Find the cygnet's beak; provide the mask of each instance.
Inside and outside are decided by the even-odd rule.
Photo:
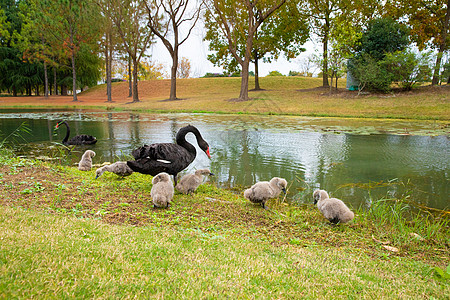
[[[97,174],[95,178],[96,179],[100,176]]]
[[[215,174],[213,173],[209,173],[209,176],[215,176]]]
[[[282,188],[283,193],[286,194],[286,188]]]

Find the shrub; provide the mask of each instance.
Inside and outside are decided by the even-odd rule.
[[[284,76],[283,74],[278,71],[273,71],[269,72],[268,76]]]
[[[360,92],[364,89],[373,91],[377,91],[388,92],[391,88],[391,84],[393,79],[391,74],[387,72],[385,68],[383,68],[382,64],[378,62],[368,54],[364,54],[359,57],[355,59],[349,60],[349,69],[353,76],[358,80],[359,84],[358,88]]]
[[[386,54],[386,58],[380,62],[389,74],[390,72],[392,80],[398,82],[401,87],[410,91],[416,83],[426,82],[431,80],[432,73],[429,64],[429,53],[420,54],[416,54],[410,51],[406,50]]]

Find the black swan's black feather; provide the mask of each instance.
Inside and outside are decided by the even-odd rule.
[[[67,122],[68,121],[61,121],[57,123],[56,128],[58,129],[61,124],[65,124],[67,131],[66,130],[66,135],[64,138],[62,142],[62,144],[67,145],[91,145],[96,143],[97,139],[93,136],[84,134],[75,136],[73,137],[69,140],[70,132],[70,128]]]
[[[157,143],[149,145],[144,145],[132,151],[132,154],[136,161],[127,161],[127,164],[133,171],[154,176],[162,172],[165,172],[174,176],[175,182],[176,184],[176,175],[190,165],[196,156],[196,150],[194,146],[185,140],[186,134],[190,132],[195,135],[200,148],[209,156],[209,146],[206,141],[204,141],[200,133],[196,127],[189,125],[179,130],[176,137],[176,144],[172,143]]]

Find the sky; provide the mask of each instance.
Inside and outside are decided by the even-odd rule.
[[[207,72],[212,73],[222,73],[223,69],[220,67],[215,67],[212,63],[207,60],[207,55],[211,53],[208,49],[207,43],[203,41],[203,31],[195,28],[191,35],[179,49],[179,58],[185,57],[188,58],[191,64],[191,77],[203,77]],[[302,61],[306,59],[308,55],[314,52],[314,49],[319,48],[312,42],[307,42],[304,46],[307,50],[294,60],[288,61],[282,57],[271,63],[260,63],[260,76],[263,77],[268,75],[272,71],[278,71],[284,75],[288,75],[289,71],[301,71],[301,67]],[[158,39],[156,43],[152,45],[148,52],[151,56],[151,61],[158,63],[165,65],[167,75],[170,74],[171,58],[169,53],[161,41]],[[250,71],[254,71],[254,66],[250,63]]]

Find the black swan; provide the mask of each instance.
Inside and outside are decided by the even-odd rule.
[[[70,128],[67,122],[68,121],[59,121],[55,127],[55,129],[59,129],[59,128],[63,123],[66,127],[67,131],[66,130],[66,135],[62,141],[62,144],[67,145],[89,145],[94,144],[98,141],[97,140],[94,136],[84,134],[75,136],[69,140],[70,130]]]
[[[132,154],[136,161],[127,161],[128,165],[133,171],[154,176],[162,172],[165,172],[174,176],[175,186],[177,183],[176,176],[181,171],[188,167],[196,157],[196,148],[185,139],[186,134],[190,132],[195,135],[199,146],[206,154],[210,159],[209,147],[208,143],[204,140],[196,127],[189,125],[188,126],[181,128],[176,135],[176,144],[172,143],[157,143],[140,147],[132,151]]]

